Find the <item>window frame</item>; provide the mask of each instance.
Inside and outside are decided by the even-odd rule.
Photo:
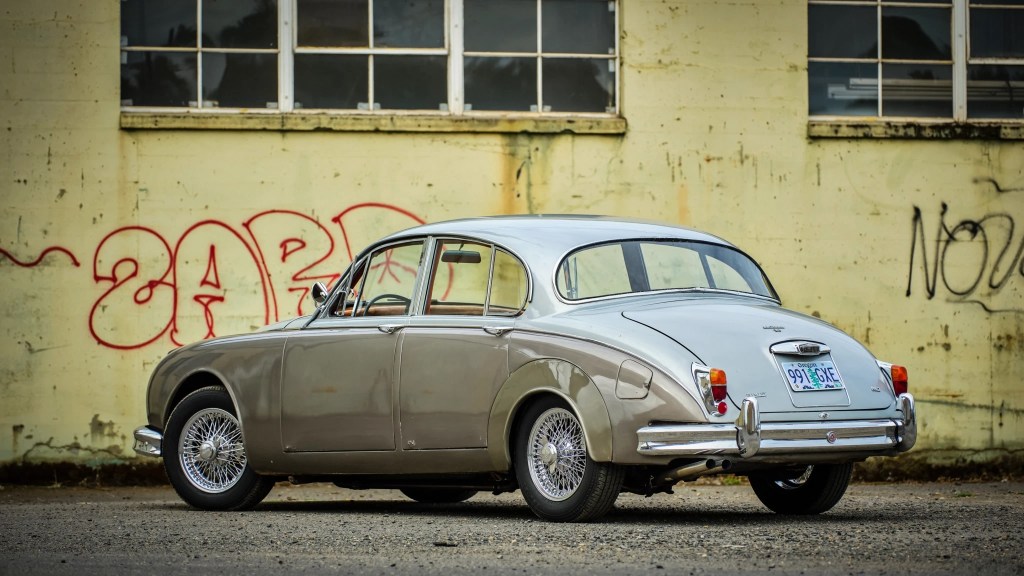
[[[926,62],[917,60],[884,59],[879,49],[874,59],[817,57],[808,54],[807,62],[873,64],[877,66],[876,79],[882,79],[882,64],[905,63],[951,66],[952,88],[952,116],[902,116],[882,114],[884,87],[880,85],[877,93],[877,110],[875,116],[856,116],[829,114],[811,115],[810,110],[810,79],[809,74],[807,91],[808,135],[814,137],[951,138],[1000,139],[1024,139],[1024,118],[991,118],[969,117],[967,112],[968,94],[968,66],[982,64],[1024,66],[1024,58],[971,58],[970,53],[970,11],[975,8],[1024,9],[1024,7],[986,3],[971,4],[971,0],[923,1],[875,0],[808,0],[808,6],[868,6],[876,8],[875,22],[878,42],[882,39],[882,10],[887,7],[910,8],[948,8],[951,12],[951,61],[939,60]]]
[[[188,129],[192,128],[294,130],[409,131],[562,132],[603,133],[618,134],[626,131],[621,111],[621,0],[599,0],[614,8],[614,55],[544,53],[540,48],[535,55],[538,62],[537,111],[503,111],[465,110],[464,59],[478,53],[466,53],[463,44],[464,0],[445,0],[445,45],[441,48],[397,48],[373,47],[371,29],[369,47],[326,48],[298,46],[297,0],[277,0],[278,20],[277,48],[263,49],[203,48],[199,32],[196,47],[154,47],[122,44],[119,49],[123,60],[129,52],[171,52],[196,54],[196,107],[135,106],[121,105],[121,127],[127,129],[160,128]],[[205,106],[203,101],[202,56],[204,52],[273,53],[277,58],[277,108],[237,108]],[[447,60],[447,109],[430,110],[374,109],[373,59],[375,55],[444,55]],[[368,56],[368,109],[295,108],[295,58],[297,54],[347,54]],[[542,59],[553,57],[584,59],[606,58],[613,69],[614,112],[543,111]],[[202,0],[197,0],[197,30],[202,30]],[[541,25],[542,0],[536,0],[538,31]],[[485,53],[489,56],[499,56],[504,53]]]

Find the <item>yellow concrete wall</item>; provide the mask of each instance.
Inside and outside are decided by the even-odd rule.
[[[314,278],[337,273],[355,250],[381,234],[417,223],[471,215],[534,212],[600,213],[665,220],[701,228],[735,241],[762,263],[789,307],[825,318],[859,338],[879,357],[908,365],[921,413],[920,450],[985,456],[1024,448],[1024,146],[1021,142],[807,138],[806,2],[793,0],[731,2],[626,0],[621,7],[622,109],[629,126],[625,135],[119,130],[118,2],[114,0],[4,0],[0,8],[0,250],[0,463],[54,459],[90,463],[130,456],[130,432],[144,421],[144,391],[150,369],[176,343],[253,328],[310,306],[303,291]],[[956,241],[942,249],[943,225]]]

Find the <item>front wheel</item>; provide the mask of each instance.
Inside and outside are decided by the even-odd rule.
[[[531,510],[541,519],[564,522],[580,522],[594,520],[604,515],[612,508],[621,488],[624,472],[622,468],[610,463],[597,463],[589,457],[582,426],[577,417],[562,400],[550,397],[537,401],[527,409],[517,431],[515,445],[515,470],[519,486]]]
[[[781,477],[777,474],[753,474],[749,476],[750,485],[761,502],[771,510],[779,514],[794,515],[809,515],[823,513],[836,505],[845,493],[852,475],[853,466],[851,462],[844,464],[818,465],[809,466],[801,472],[794,473],[791,477]]]
[[[229,395],[223,388],[212,386],[197,390],[186,396],[173,410],[168,421],[162,445],[163,460],[168,479],[179,496],[187,503],[198,508],[210,510],[242,510],[252,508],[264,499],[274,485],[273,479],[257,475],[248,465],[239,422]]]

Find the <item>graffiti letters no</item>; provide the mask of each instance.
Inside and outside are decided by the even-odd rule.
[[[949,206],[943,202],[937,219],[930,224],[919,207],[914,206],[907,289],[906,296],[911,297],[916,274],[920,274],[927,297],[932,300],[937,294],[948,296],[949,301],[977,304],[990,313],[1024,313],[1024,256],[1024,235],[1017,230],[1014,216],[1004,212],[989,213],[975,219],[965,218],[951,224],[948,218]]]

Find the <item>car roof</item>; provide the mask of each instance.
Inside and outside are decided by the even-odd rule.
[[[476,238],[502,246],[537,264],[544,260],[554,264],[569,251],[582,246],[626,239],[673,239],[692,240],[732,246],[729,242],[710,234],[679,226],[648,221],[601,216],[557,215],[542,214],[536,215],[490,216],[446,221],[422,225],[395,233],[384,239],[388,241],[417,236],[451,236]]]

